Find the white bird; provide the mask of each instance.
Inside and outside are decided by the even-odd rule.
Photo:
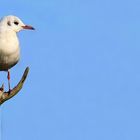
[[[17,64],[20,58],[20,52],[19,41],[17,36],[17,32],[22,31],[20,30],[27,29],[34,30],[33,26],[25,25],[18,17],[11,15],[3,17],[0,21],[0,71],[6,71],[8,72],[7,79],[8,77],[9,94],[10,92],[10,68],[11,68]]]

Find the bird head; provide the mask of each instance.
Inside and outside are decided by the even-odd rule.
[[[0,22],[1,27],[7,27],[7,29],[17,32],[18,32],[24,29],[35,30],[32,26],[28,25],[25,25],[18,17],[11,15],[10,16],[6,16],[1,19]]]

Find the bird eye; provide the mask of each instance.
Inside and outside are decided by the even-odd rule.
[[[16,25],[20,24],[16,21],[14,21],[14,24]]]

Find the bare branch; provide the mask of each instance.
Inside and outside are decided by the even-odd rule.
[[[2,85],[2,87],[0,89],[0,105],[4,103],[4,102],[8,100],[14,96],[21,90],[26,79],[29,71],[29,67],[28,66],[25,70],[23,75],[21,79],[17,85],[9,92],[11,93],[7,92],[4,92],[4,85]]]

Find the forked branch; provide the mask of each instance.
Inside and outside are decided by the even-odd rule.
[[[2,87],[0,89],[0,105],[4,103],[4,102],[8,100],[17,94],[22,88],[27,76],[29,71],[29,67],[28,66],[25,70],[23,75],[21,79],[17,85],[10,91],[10,94],[9,92],[5,92],[4,90],[4,86],[2,84]]]

